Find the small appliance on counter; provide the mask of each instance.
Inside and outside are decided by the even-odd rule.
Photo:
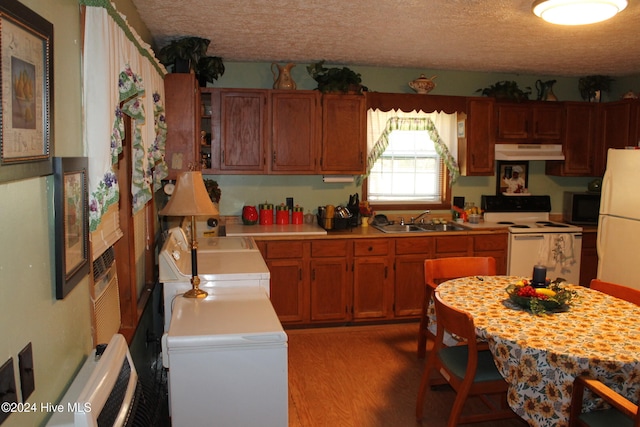
[[[597,225],[598,221],[600,206],[601,194],[598,192],[592,192],[564,192],[563,207],[563,220],[568,223],[579,225]]]

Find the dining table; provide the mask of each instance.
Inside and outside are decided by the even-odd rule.
[[[541,427],[550,426],[559,427],[568,426],[573,383],[576,376],[586,374],[598,379],[636,404],[640,397],[640,306],[579,285],[563,284],[566,289],[575,291],[575,296],[568,305],[557,311],[535,314],[511,301],[506,290],[508,286],[526,278],[514,276],[472,276],[444,281],[436,289],[444,302],[458,309],[469,312],[473,318],[478,338],[488,342],[497,367],[508,384],[507,401],[514,412],[532,426]],[[596,410],[605,403],[586,393],[583,411]]]

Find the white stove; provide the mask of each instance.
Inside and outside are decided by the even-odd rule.
[[[551,221],[549,217],[551,206],[549,196],[523,196],[519,197],[489,196],[482,196],[482,207],[485,211],[484,217],[486,222],[491,222],[508,226],[509,234],[507,265],[507,274],[517,276],[532,277],[533,267],[538,264],[547,267],[547,279],[564,278],[568,283],[579,284],[580,278],[580,262],[582,243],[582,228],[574,225]]]
[[[573,225],[549,220],[549,212],[487,212],[484,216],[486,222],[494,222],[501,225],[508,225],[508,228],[511,233],[536,233],[581,232],[583,228]]]

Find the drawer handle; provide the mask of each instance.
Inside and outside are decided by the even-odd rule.
[[[369,252],[373,251],[373,247],[371,245],[369,248],[368,246],[368,251],[371,251]]]

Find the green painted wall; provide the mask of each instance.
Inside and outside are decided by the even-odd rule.
[[[31,341],[33,347],[35,390],[27,402],[36,404],[37,413],[12,413],[2,426],[36,426],[50,415],[40,411],[40,403],[56,402],[90,349],[91,341],[88,276],[62,301],[56,300],[53,278],[53,178],[49,176],[0,184],[0,278],[0,364],[13,357],[14,369],[18,372],[17,354]],[[83,156],[81,88],[81,40],[79,8],[76,0],[22,0],[23,4],[35,11],[54,25],[54,78],[53,131],[54,155],[59,156]]]

